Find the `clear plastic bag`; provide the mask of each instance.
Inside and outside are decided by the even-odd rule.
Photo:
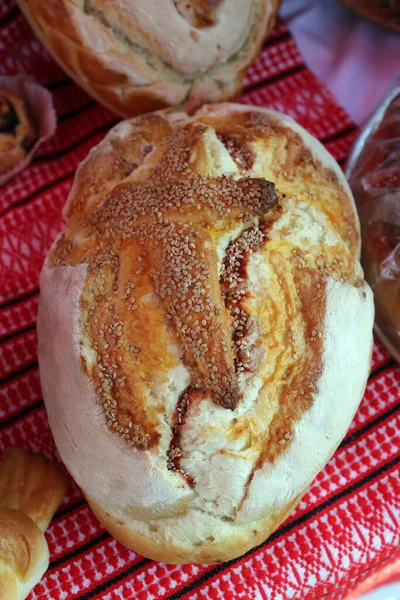
[[[400,78],[399,76],[383,102],[364,126],[351,151],[347,164],[346,173],[355,197],[361,224],[362,240],[362,261],[366,278],[374,293],[376,310],[375,331],[390,352],[400,363]]]

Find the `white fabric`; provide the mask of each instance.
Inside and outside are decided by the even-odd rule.
[[[284,0],[280,15],[287,20],[307,64],[328,87],[356,123],[361,123],[383,98],[394,76],[400,72],[400,34],[381,28],[355,14],[346,8],[337,0]]]

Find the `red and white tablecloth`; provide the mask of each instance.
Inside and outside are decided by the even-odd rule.
[[[290,518],[266,542],[243,557],[217,566],[171,566],[151,561],[125,548],[114,540],[95,519],[76,486],[72,484],[47,533],[51,557],[49,569],[30,599],[101,599],[130,598],[137,600],[220,599],[336,599],[351,598],[361,583],[373,578],[377,570],[391,572],[400,558],[400,389],[400,370],[376,341],[369,384],[359,410],[344,441]],[[39,296],[38,277],[45,254],[62,224],[61,210],[72,183],[74,170],[87,153],[117,120],[113,114],[93,100],[64,74],[34,37],[30,28],[12,0],[0,0],[0,74],[23,73],[31,75],[52,92],[58,117],[56,136],[43,146],[30,167],[0,190],[0,455],[8,445],[18,445],[57,460],[55,446],[48,426],[39,383],[35,322]],[[342,165],[355,134],[355,127],[347,115],[304,63],[291,34],[283,22],[279,22],[266,42],[258,59],[247,75],[242,101],[271,107],[291,115],[323,142],[326,147]]]

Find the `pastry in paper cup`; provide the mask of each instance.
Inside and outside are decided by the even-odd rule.
[[[0,76],[0,185],[3,185],[24,169],[31,161],[34,154],[40,145],[54,134],[56,126],[56,118],[51,95],[46,89],[25,76],[16,76]]]

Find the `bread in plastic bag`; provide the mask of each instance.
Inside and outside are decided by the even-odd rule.
[[[382,103],[364,126],[353,147],[348,160],[346,173],[355,197],[361,224],[362,240],[362,261],[366,278],[374,292],[376,309],[375,329],[377,334],[390,352],[400,363],[400,78],[397,77],[392,88]]]

